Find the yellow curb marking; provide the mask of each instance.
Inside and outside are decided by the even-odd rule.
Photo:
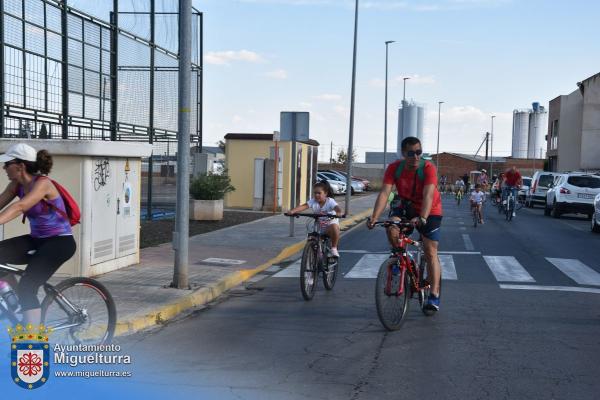
[[[206,304],[213,300],[228,290],[238,285],[272,266],[290,257],[304,248],[306,240],[303,240],[285,248],[275,257],[262,264],[255,268],[236,271],[226,276],[218,282],[198,290],[193,293],[165,306],[161,306],[151,313],[143,316],[135,317],[129,320],[118,321],[115,332],[115,336],[120,336],[133,333],[154,326],[159,325],[175,317],[179,314],[191,308]],[[368,209],[345,220],[340,223],[340,228],[345,229],[355,224],[371,215],[373,210]]]

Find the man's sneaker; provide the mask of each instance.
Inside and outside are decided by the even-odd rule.
[[[330,251],[331,256],[334,257],[339,258],[339,253],[336,247],[332,247]]]
[[[432,311],[434,312],[439,310],[440,298],[432,294],[429,294],[427,301],[423,308],[428,311]]]

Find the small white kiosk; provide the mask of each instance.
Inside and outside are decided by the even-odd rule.
[[[49,176],[69,190],[81,208],[81,224],[73,227],[73,232],[77,245],[77,253],[57,271],[57,276],[94,276],[130,265],[139,263],[141,190],[141,158],[150,156],[152,149],[151,145],[143,143],[95,141],[9,139],[0,139],[0,153],[4,153],[14,143],[27,143],[37,150],[46,149],[53,157],[54,165]],[[0,239],[26,234],[30,233],[28,221],[22,224],[20,217],[3,226],[0,224]],[[0,174],[0,191],[9,183],[6,174]]]

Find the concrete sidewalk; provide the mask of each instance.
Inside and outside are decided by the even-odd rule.
[[[295,219],[295,237],[289,237],[289,218],[282,215],[276,215],[262,219],[191,237],[189,247],[189,290],[179,290],[168,287],[173,277],[174,254],[171,243],[149,248],[141,249],[141,263],[99,276],[97,279],[105,285],[113,296],[117,306],[118,319],[116,335],[126,335],[161,324],[183,312],[210,302],[220,295],[273,265],[290,257],[302,250],[306,233],[305,219]],[[343,230],[363,220],[370,215],[376,198],[376,193],[353,198],[351,204],[351,215],[340,222]]]

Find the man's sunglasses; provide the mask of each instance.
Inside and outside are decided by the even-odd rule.
[[[422,155],[423,152],[422,149],[420,149],[413,151],[414,150],[407,151],[407,156],[410,157],[415,157],[415,155],[419,156]]]

